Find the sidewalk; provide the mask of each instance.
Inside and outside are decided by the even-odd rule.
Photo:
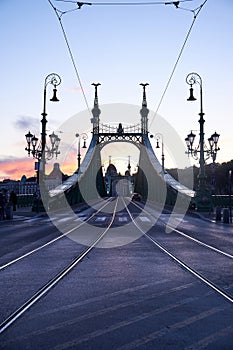
[[[13,213],[13,220],[16,219],[24,218],[41,217],[47,217],[48,215],[46,211],[38,211],[40,212],[33,211],[31,206],[27,207],[18,207],[17,206],[16,211],[11,212]],[[88,204],[84,203],[80,203],[73,206],[72,205],[72,209],[76,212],[79,212],[84,210],[88,208],[89,206]],[[65,210],[67,210],[63,208],[62,208],[55,210],[53,213],[59,214]]]
[[[225,222],[223,221],[228,219],[224,219],[222,211],[221,214],[221,220],[216,220],[216,213],[215,211],[209,212],[195,212],[196,211],[188,213],[193,216],[198,217],[202,219],[213,223],[220,224],[228,225],[232,225],[230,218],[228,216],[229,222]]]
[[[192,213],[188,213],[191,215],[202,219],[207,221],[216,223],[216,214],[213,212],[190,212]]]
[[[40,216],[45,216],[47,215],[46,212],[40,212],[32,211],[32,207],[30,206],[28,207],[18,207],[17,206],[16,211],[11,212],[13,213],[13,220],[25,217],[26,218]]]

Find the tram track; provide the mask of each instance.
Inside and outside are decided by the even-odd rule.
[[[209,287],[230,302],[233,303],[233,296],[224,289],[219,286],[201,273],[200,273],[195,269],[190,266],[190,263],[186,263],[178,257],[168,249],[164,245],[142,229],[141,227],[136,221],[130,212],[125,202],[126,209],[132,221],[137,228],[143,235],[145,237],[150,241],[164,253],[167,255],[180,266],[186,270],[201,281],[205,283]],[[233,259],[232,255],[218,249],[205,243],[193,238],[182,232],[170,226],[174,231],[183,237],[201,246],[227,258]],[[134,203],[131,203],[135,206],[141,210],[148,215],[154,217],[152,214]],[[160,223],[165,227],[166,225],[163,221],[159,219]]]
[[[233,255],[228,253],[202,241],[193,237],[182,231],[176,228],[175,228],[170,225],[166,223],[164,223],[164,221],[159,218],[155,217],[151,212],[145,210],[141,207],[133,203],[133,204],[148,215],[159,221],[163,226],[168,228],[172,230],[174,232],[186,238],[187,239],[191,240],[202,246],[212,250],[231,259],[233,259]]]
[[[66,276],[69,272],[89,254],[91,250],[93,250],[103,238],[107,233],[113,224],[116,215],[118,202],[118,197],[117,199],[112,212],[112,216],[109,223],[105,229],[98,236],[92,243],[91,245],[86,248],[80,253],[65,267],[46,283],[25,302],[7,317],[0,325],[0,334],[2,333],[9,327],[22,315],[32,306],[38,301],[47,293]],[[92,216],[93,217],[94,213]]]
[[[0,271],[14,264],[31,255],[47,247],[63,238],[67,236],[76,230],[80,228],[87,223],[93,219],[99,213],[109,204],[110,200],[108,200],[108,201],[92,214],[84,221],[73,227],[64,233],[45,243],[36,248],[29,251],[28,252],[21,255],[16,258],[11,260],[4,264],[0,266]],[[57,232],[59,232],[58,229]]]
[[[111,213],[111,218],[107,226],[103,228],[102,232],[94,242],[87,248],[86,248],[80,253],[65,267],[40,288],[18,308],[7,317],[3,321],[0,325],[0,333],[2,333],[8,328],[22,315],[46,294],[56,285],[90,253],[106,235],[113,225],[116,215],[119,198],[117,198],[115,206]],[[162,252],[166,254],[171,259],[179,266],[187,271],[198,280],[202,282],[215,292],[226,300],[231,303],[233,302],[233,296],[213,281],[195,269],[188,263],[178,256],[177,256],[164,245],[149,234],[141,227],[133,216],[133,212],[129,208],[129,204],[136,205],[130,201],[127,205],[125,201],[122,197],[124,208],[132,223],[142,234],[142,236],[146,238]],[[220,253],[216,250],[211,249],[206,245],[200,245],[204,248],[210,250],[214,253]],[[135,205],[146,214],[151,216],[153,215],[139,206]],[[221,256],[232,259],[232,257],[224,254]],[[193,244],[200,244],[195,240],[191,240]],[[182,238],[188,238],[187,235],[181,235]],[[161,223],[165,226],[164,222]]]

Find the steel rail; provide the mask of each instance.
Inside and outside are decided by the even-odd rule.
[[[197,239],[192,237],[185,233],[175,228],[168,224],[166,224],[160,219],[156,217],[151,213],[138,205],[136,203],[132,202],[132,204],[139,208],[148,215],[152,217],[157,219],[162,225],[168,227],[180,235],[184,236],[184,237],[193,241],[205,247],[214,251],[231,259],[233,259],[233,255],[232,255],[221,250],[215,247]]]
[[[112,225],[116,215],[116,211],[119,199],[117,198],[116,202],[110,223],[94,242],[80,254],[60,272],[48,282],[41,288],[29,299],[21,306],[6,319],[0,324],[0,334],[2,333],[11,325],[23,314],[33,305],[39,300],[47,293],[62,279],[93,249],[101,240],[106,234]]]
[[[131,219],[134,224],[143,235],[158,247],[161,251],[165,253],[171,258],[175,261],[181,266],[203,282],[210,287],[216,292],[232,303],[233,303],[233,296],[226,292],[201,274],[199,273],[194,269],[189,266],[173,254],[155,239],[153,238],[145,232],[144,231],[137,223],[131,214],[123,199],[124,203],[127,211]]]
[[[0,271],[19,261],[36,252],[41,250],[46,247],[57,241],[73,232],[75,230],[79,228],[89,221],[96,215],[104,208],[109,204],[110,200],[108,200],[103,206],[94,213],[87,219],[78,225],[66,232],[61,235],[42,245],[16,258],[1,266],[0,267]]]

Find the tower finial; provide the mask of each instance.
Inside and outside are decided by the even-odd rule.
[[[95,86],[95,94],[94,105],[98,105],[98,89],[97,91],[98,87],[99,86],[102,84],[98,83],[92,83],[91,85]]]
[[[140,83],[140,84],[143,88],[143,97],[142,106],[147,107],[146,92],[146,86],[150,85],[148,84],[150,83]]]

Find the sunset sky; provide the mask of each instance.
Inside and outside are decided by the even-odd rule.
[[[76,133],[88,133],[88,143],[91,137],[91,127],[90,116],[82,117],[82,113],[92,108],[94,92],[92,82],[100,82],[99,93],[100,106],[118,103],[141,106],[142,90],[138,83],[148,82],[147,94],[148,108],[153,111],[157,111],[176,131],[183,141],[191,129],[198,135],[198,114],[200,110],[199,86],[194,85],[195,103],[187,102],[189,87],[184,80],[190,72],[196,72],[202,77],[206,140],[216,130],[220,135],[217,162],[230,161],[233,157],[232,118],[233,103],[232,94],[233,68],[233,48],[232,44],[233,30],[232,18],[233,14],[233,0],[197,0],[181,2],[178,9],[173,3],[165,5],[166,1],[155,1],[150,5],[118,6],[100,5],[94,1],[92,6],[85,5],[78,9],[76,3],[61,1],[1,0],[0,5],[1,29],[0,33],[1,45],[1,94],[0,179],[20,179],[22,175],[30,176],[34,174],[34,159],[27,157],[25,135],[29,130],[39,138],[41,130],[41,116],[43,105],[43,89],[45,77],[54,72],[61,76],[62,82],[58,89],[59,103],[53,103],[49,101],[52,95],[52,86],[47,86],[47,135],[56,130],[62,141],[61,152],[66,148],[66,154],[62,156],[61,168],[64,173],[71,174],[77,167],[77,142]],[[126,167],[130,150],[113,144],[110,149],[104,151],[102,162],[107,165],[110,153],[113,161],[122,162],[122,168]],[[198,8],[205,1],[204,7],[199,12],[165,95],[159,107],[160,100],[186,37]],[[132,121],[127,115],[112,116],[103,112],[101,122],[140,123],[140,115],[135,115]],[[160,131],[154,115],[149,121],[149,130],[154,134]],[[65,32],[80,79],[78,80],[62,30],[61,23]],[[174,151],[167,148],[164,139],[166,166],[173,167],[169,154]],[[51,4],[59,11],[65,12],[59,21]],[[75,127],[69,120],[77,115]],[[80,85],[80,80],[85,94],[86,103]],[[136,166],[137,161],[133,155],[132,160]],[[127,4],[136,1],[127,0]],[[160,159],[161,150],[157,154]]]

